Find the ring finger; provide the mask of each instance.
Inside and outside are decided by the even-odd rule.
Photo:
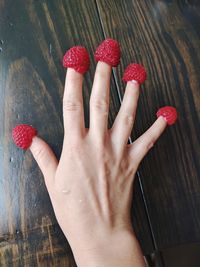
[[[128,139],[131,133],[135,118],[136,110],[139,96],[140,86],[145,80],[146,78],[146,72],[143,66],[138,64],[131,64],[124,70],[123,80],[127,82],[127,84],[122,104],[111,130],[111,142],[118,145],[114,147],[119,150],[119,153],[123,151],[128,141]]]

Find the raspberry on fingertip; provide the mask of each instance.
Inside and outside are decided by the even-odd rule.
[[[71,48],[70,48],[65,54],[63,58],[63,67],[66,68],[72,68],[76,71],[82,74],[83,74],[88,71],[90,64],[90,60],[88,52],[86,48],[82,46],[75,46]]]
[[[166,107],[161,107],[157,112],[156,114],[158,118],[159,117],[162,116],[167,122],[168,125],[172,125],[176,122],[178,117],[176,108],[175,108],[171,106],[164,106]]]
[[[13,128],[12,133],[12,137],[15,144],[18,147],[25,150],[29,148],[32,142],[33,137],[37,135],[37,130],[33,127],[29,125],[25,124],[20,124]]]
[[[107,38],[98,46],[95,52],[95,59],[97,62],[100,61],[104,62],[111,66],[112,67],[116,67],[119,63],[121,54],[120,47],[119,43],[115,40],[110,38]]]
[[[145,69],[142,65],[134,63],[130,64],[126,67],[126,68],[123,75],[122,80],[126,82],[134,80],[138,82],[139,84],[143,84],[147,77],[147,74]]]

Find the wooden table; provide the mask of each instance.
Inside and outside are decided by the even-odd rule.
[[[98,44],[107,37],[115,38],[121,43],[122,57],[119,67],[113,70],[111,92],[109,126],[110,128],[119,109],[125,86],[120,79],[127,64],[137,62],[144,64],[148,72],[148,79],[142,89],[132,140],[145,131],[155,121],[155,113],[158,108],[169,104],[177,107],[179,119],[176,125],[168,128],[140,166],[134,186],[133,224],[145,255],[178,244],[200,241],[200,130],[199,122],[200,112],[200,52],[200,5],[199,1],[139,0],[32,0],[0,0],[0,120],[1,124],[0,137],[0,266],[75,266],[71,250],[56,221],[44,183],[43,178],[29,151],[24,152],[15,147],[11,139],[11,130],[16,124],[25,123],[34,125],[39,130],[39,135],[50,144],[59,158],[61,152],[63,135],[62,100],[65,72],[62,66],[62,56],[72,45],[85,45],[91,54],[91,67],[85,78],[84,87],[84,98],[86,127],[89,126],[88,114],[90,93],[96,64],[92,56]]]

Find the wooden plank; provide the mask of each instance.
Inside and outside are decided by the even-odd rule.
[[[0,140],[0,251],[0,266],[75,266],[69,246],[57,224],[41,174],[29,151],[24,152],[16,148],[11,139],[11,131],[16,124],[25,123],[34,125],[39,130],[39,135],[49,143],[59,158],[61,152],[63,135],[62,112],[62,98],[65,75],[65,71],[62,67],[61,60],[64,53],[71,46],[81,44],[87,47],[92,56],[98,44],[104,39],[96,7],[93,1],[84,0],[48,1],[18,0],[14,1],[8,0],[0,2],[0,45],[2,49],[0,55],[0,119],[1,123]],[[144,249],[144,253],[151,252],[153,247],[140,191],[136,184],[135,203],[138,211],[135,216],[136,231]],[[89,127],[89,97],[96,64],[91,56],[91,68],[84,81],[84,98],[86,127]],[[116,87],[112,79],[111,102],[109,120],[109,126],[111,126],[120,105],[116,90]]]
[[[155,114],[158,108],[165,105],[172,105],[177,108],[179,115],[178,123],[166,131],[152,150],[144,160],[139,170],[145,193],[150,220],[155,238],[155,247],[159,249],[184,242],[195,242],[200,241],[200,151],[200,126],[199,121],[200,113],[199,50],[200,44],[199,40],[200,30],[200,8],[199,1],[175,1],[143,0],[126,1],[120,0],[115,1],[109,0],[97,0],[99,10],[105,35],[113,37],[120,41],[123,50],[121,65],[117,70],[116,75],[121,94],[123,95],[123,86],[121,82],[121,76],[126,65],[132,62],[142,63],[146,67],[148,74],[148,79],[142,89],[134,131],[132,139],[144,132],[155,120]]]

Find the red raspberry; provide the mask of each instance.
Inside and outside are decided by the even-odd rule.
[[[24,124],[19,124],[21,125],[17,125],[14,129],[13,127],[12,134],[13,140],[16,145],[17,146],[22,149],[28,149],[30,146],[32,142],[32,138],[37,135],[37,130],[31,126]]]
[[[162,116],[165,118],[169,126],[170,125],[171,125],[175,123],[177,119],[178,115],[177,116],[177,112],[175,108],[171,106],[167,106],[160,108],[157,112],[157,114],[156,112],[157,117]]]
[[[121,53],[119,44],[116,40],[109,38],[108,38],[102,42],[97,48],[95,52],[95,59],[97,62],[100,61],[104,62],[113,67],[115,67],[119,64]]]
[[[68,68],[72,68],[78,72],[82,74],[84,74],[89,68],[90,64],[90,60],[88,52],[85,47],[81,46],[75,46],[71,48],[65,53],[65,54],[63,58],[63,67]]]
[[[141,65],[139,64],[133,63],[129,65],[128,65],[124,72],[122,79],[123,81],[127,82],[133,80],[135,80],[140,84],[144,83],[145,79],[146,81],[147,76],[145,68]]]

